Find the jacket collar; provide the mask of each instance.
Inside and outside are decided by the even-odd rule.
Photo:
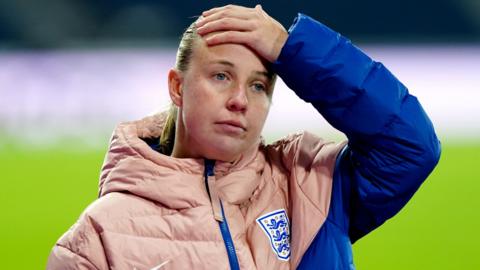
[[[204,172],[204,160],[191,158],[176,158],[164,155],[152,149],[144,140],[160,137],[166,118],[165,112],[136,121],[123,123],[118,125],[113,134],[107,154],[101,171],[99,187],[99,197],[112,192],[127,192],[165,205],[173,209],[181,209],[209,203],[208,195],[205,189],[203,176]],[[233,162],[216,162],[215,173],[219,195],[222,200],[235,204],[240,204],[249,199],[259,184],[261,178],[260,174],[265,162],[264,155],[258,149],[263,146],[263,142],[259,139],[258,143],[254,145],[237,160]]]

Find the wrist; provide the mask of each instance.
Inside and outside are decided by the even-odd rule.
[[[289,36],[287,31],[283,29],[281,30],[274,43],[274,46],[272,54],[272,59],[269,59],[272,63],[276,61],[279,57],[282,50]]]

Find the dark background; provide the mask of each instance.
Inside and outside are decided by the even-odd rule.
[[[80,47],[143,46],[176,45],[180,34],[202,11],[217,6],[233,3],[252,7],[259,2],[267,12],[288,28],[297,12],[303,12],[321,21],[357,42],[372,43],[476,43],[480,41],[480,0],[404,0],[400,1],[372,0],[290,1],[285,0],[271,1],[193,1],[117,0],[0,0],[0,49],[35,49]]]

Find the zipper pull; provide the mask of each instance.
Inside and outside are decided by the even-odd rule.
[[[221,203],[216,187],[216,178],[214,173],[214,169],[215,161],[206,159],[205,162],[205,179],[207,190],[211,203],[214,216],[214,218],[218,221],[223,223],[224,219],[222,212]]]

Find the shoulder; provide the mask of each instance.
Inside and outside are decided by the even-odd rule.
[[[76,253],[81,254],[83,249],[92,249],[92,246],[101,246],[101,235],[106,231],[110,231],[122,233],[129,233],[127,230],[132,226],[126,226],[128,222],[131,222],[132,218],[147,218],[156,217],[161,218],[171,212],[176,212],[146,199],[126,193],[112,192],[92,202],[83,212],[78,219],[62,237],[57,241],[57,245],[65,247]]]
[[[105,255],[104,244],[104,235],[106,231],[114,232],[127,233],[130,226],[126,226],[131,218],[148,215],[163,214],[165,209],[157,206],[152,202],[136,196],[125,193],[120,193],[112,192],[98,199],[89,205],[83,212],[75,223],[57,242],[49,258],[48,269],[79,269],[77,266],[82,265],[81,269],[108,269]]]
[[[97,228],[100,232],[104,230],[110,230],[117,231],[122,229],[126,219],[138,218],[152,216],[156,216],[160,217],[175,211],[167,208],[159,204],[152,201],[132,194],[119,192],[111,192],[98,199],[86,208],[83,215],[87,216],[90,221],[95,224]]]
[[[282,160],[284,162],[290,165],[290,169],[294,164],[300,165],[307,165],[311,166],[315,163],[322,162],[335,160],[337,155],[345,145],[347,141],[336,143],[324,139],[308,131],[304,131],[289,135],[270,144],[265,147],[268,156],[279,156]]]

